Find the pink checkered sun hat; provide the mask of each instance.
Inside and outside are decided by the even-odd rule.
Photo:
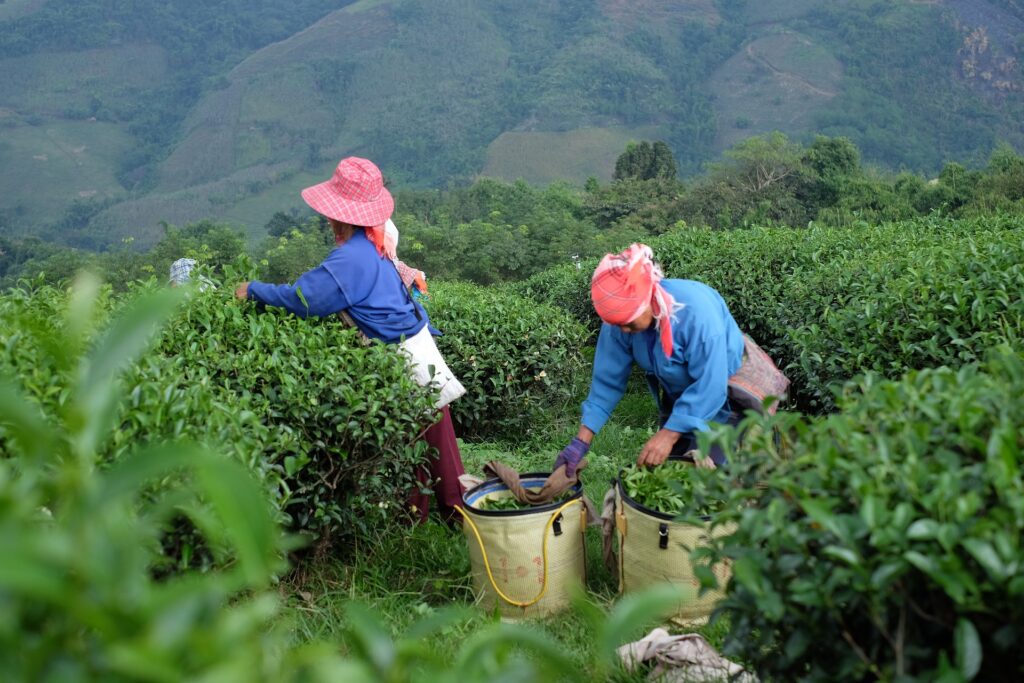
[[[340,161],[331,179],[303,190],[301,194],[308,205],[320,214],[351,225],[367,227],[382,225],[393,214],[394,200],[383,184],[383,177],[378,167],[371,160],[355,157],[347,157]]]

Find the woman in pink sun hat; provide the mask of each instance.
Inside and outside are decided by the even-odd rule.
[[[337,246],[320,265],[299,277],[295,283],[277,285],[254,281],[237,286],[236,297],[286,309],[300,317],[340,315],[368,338],[391,344],[400,344],[409,357],[413,377],[422,385],[431,384],[438,392],[439,421],[425,432],[425,440],[439,452],[416,475],[422,484],[432,481],[443,519],[452,519],[455,505],[461,504],[462,490],[458,479],[464,472],[448,404],[466,392],[440,355],[431,335],[441,334],[430,325],[426,311],[412,297],[396,267],[396,229],[387,229],[395,205],[377,166],[367,159],[348,157],[340,161],[331,179],[303,190],[302,197],[310,207],[327,218],[333,230]],[[414,514],[425,521],[430,498],[415,492],[410,502]]]

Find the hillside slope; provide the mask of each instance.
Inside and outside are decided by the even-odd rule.
[[[871,162],[933,173],[947,160],[983,160],[1000,139],[1024,148],[1024,76],[1019,57],[1024,50],[1024,10],[1018,0],[853,0],[842,4],[819,0],[561,0],[361,0],[355,3],[303,0],[308,23],[287,34],[283,18],[253,39],[232,28],[233,50],[211,48],[205,67],[183,66],[174,45],[188,44],[189,35],[117,32],[108,41],[98,34],[71,53],[11,39],[0,48],[0,233],[24,234],[49,224],[49,237],[97,247],[133,236],[146,245],[159,233],[159,222],[182,223],[210,216],[236,222],[257,234],[273,212],[301,206],[296,189],[328,174],[338,157],[352,153],[374,157],[395,185],[424,186],[466,182],[481,173],[536,182],[609,176],[613,159],[631,137],[666,139],[688,174],[746,136],[777,129],[802,139],[817,133],[850,136]],[[0,26],[32,36],[34,18],[49,10],[48,21],[67,21],[66,0],[21,1],[0,15]],[[184,93],[147,128],[147,97],[173,87]],[[263,0],[247,22],[272,9],[273,4]],[[80,153],[62,154],[53,139]],[[235,7],[235,0],[210,3]]]

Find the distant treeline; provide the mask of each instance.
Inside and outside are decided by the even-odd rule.
[[[848,139],[820,137],[805,147],[777,133],[748,139],[727,152],[724,160],[693,181],[683,182],[666,170],[663,156],[655,166],[643,162],[648,151],[664,146],[633,145],[617,160],[617,180],[603,184],[592,178],[581,188],[561,182],[543,188],[485,179],[458,190],[398,190],[395,221],[401,232],[399,257],[435,278],[489,284],[522,280],[552,266],[593,257],[658,234],[694,228],[737,229],[753,226],[788,226],[800,229],[812,223],[837,227],[888,222],[930,215],[969,217],[1005,212],[1024,213],[1024,158],[1007,146],[998,146],[983,169],[973,170],[949,162],[933,180],[912,173],[884,174],[863,165],[857,148]],[[129,248],[99,254],[50,245],[37,239],[13,240],[0,238],[0,286],[9,287],[22,278],[66,279],[85,266],[102,271],[114,285],[152,276],[165,279],[172,260],[189,256],[217,271],[245,252],[257,260],[264,278],[274,281],[290,280],[320,261],[332,246],[331,232],[321,219],[278,213],[267,225],[268,237],[255,247],[248,245],[244,234],[231,226],[205,221],[179,228],[167,225],[165,237],[151,250],[142,254]]]
[[[383,52],[349,53],[343,44],[332,58],[311,60],[316,86],[299,108],[321,100],[344,129],[354,73],[361,83],[384,84],[394,89],[386,108],[358,129],[358,145],[403,184],[421,187],[466,183],[483,167],[487,148],[504,131],[515,130],[567,131],[597,126],[660,126],[686,177],[715,154],[715,140],[723,131],[712,93],[716,72],[764,34],[762,4],[739,0],[674,4],[694,6],[691,19],[662,27],[649,20],[621,26],[593,0],[492,0],[484,4],[449,0],[406,0],[387,4],[387,14],[399,29]],[[868,159],[886,166],[935,173],[949,157],[978,163],[1000,138],[1020,146],[1024,93],[1020,88],[1024,41],[979,38],[980,62],[965,71],[965,33],[946,10],[929,3],[897,3],[875,0],[840,3],[801,2],[773,3],[788,19],[773,21],[771,31],[785,30],[824,47],[843,67],[842,85],[807,126],[812,130],[853,139]],[[227,85],[232,67],[264,46],[289,37],[349,0],[248,1],[50,0],[29,15],[5,22],[0,37],[0,57],[134,45],[160,45],[168,56],[170,75],[140,90],[115,88],[92,93],[87,105],[71,107],[63,115],[125,124],[134,138],[131,152],[118,159],[117,177],[124,189],[141,194],[153,188],[158,163],[181,141],[183,121],[204,94]],[[483,54],[504,54],[500,78],[467,68]],[[321,163],[319,146],[296,145],[290,160],[308,166]],[[1011,32],[1024,15],[1019,0],[1000,1]],[[751,71],[746,86],[772,87],[764,75]],[[656,8],[640,3],[635,11],[641,18],[658,17]],[[779,96],[773,106],[803,108],[802,102]],[[744,114],[735,119],[738,129],[757,123]],[[453,74],[443,84],[420,74]],[[291,130],[285,117],[267,122]]]

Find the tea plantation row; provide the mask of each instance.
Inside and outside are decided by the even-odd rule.
[[[767,680],[832,681],[1020,681],[1024,673],[1024,493],[1024,356],[1005,347],[991,351],[988,362],[913,372],[896,381],[868,377],[848,387],[838,399],[838,413],[812,421],[789,414],[768,422],[786,436],[780,448],[767,430],[754,431],[742,454],[731,459],[730,477],[717,479],[718,495],[732,502],[716,521],[738,525],[704,556],[733,561],[734,579],[720,608],[731,624],[725,649],[753,665]]]
[[[701,280],[720,290],[742,329],[750,334],[777,360],[793,381],[792,395],[798,409],[822,413],[834,407],[832,388],[869,369],[895,378],[904,371],[942,365],[957,366],[982,359],[987,348],[1002,342],[1024,349],[1024,217],[1017,215],[954,221],[935,218],[873,226],[863,224],[847,229],[813,227],[803,230],[768,228],[722,231],[677,229],[650,242],[657,259],[669,277]],[[581,269],[570,266],[550,270],[518,285],[515,290],[536,300],[558,306],[595,330],[597,325],[589,298],[589,280],[595,263],[584,263]]]
[[[156,348],[129,367],[123,380],[128,398],[120,409],[119,426],[101,452],[111,462],[136,445],[190,437],[232,455],[257,473],[285,523],[324,540],[402,518],[414,464],[422,461],[426,445],[416,437],[433,421],[432,397],[410,379],[396,346],[364,345],[338,319],[308,320],[234,300],[229,287],[196,292],[168,323]],[[433,322],[448,333],[439,340],[452,368],[469,390],[452,408],[460,436],[495,438],[521,436],[543,429],[547,407],[566,403],[583,368],[584,330],[563,313],[510,295],[467,286],[435,286],[429,307]],[[24,391],[48,410],[60,411],[77,369],[60,364],[66,340],[84,332],[70,330],[65,315],[70,295],[49,285],[30,290],[14,290],[0,299],[0,373],[15,376]],[[169,556],[193,565],[198,550],[188,529],[171,536]],[[90,330],[139,295],[138,290],[123,297],[102,293],[99,319],[87,323]]]

